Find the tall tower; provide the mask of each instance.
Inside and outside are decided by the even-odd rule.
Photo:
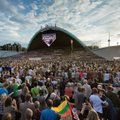
[[[108,47],[110,47],[110,33],[109,31],[108,40]]]
[[[119,42],[117,42],[117,47],[119,44]]]

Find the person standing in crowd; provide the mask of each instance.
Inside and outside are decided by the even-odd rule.
[[[84,119],[89,120],[100,120],[98,114],[92,107],[90,103],[84,103],[82,108],[79,114],[80,120],[86,120]],[[84,116],[86,109],[88,112],[88,113],[85,119]]]
[[[37,100],[37,96],[38,96],[41,90],[42,89],[38,86],[38,82],[36,81],[35,80],[34,85],[31,89],[31,93],[33,98],[33,102],[35,102]]]
[[[117,119],[119,120],[120,116],[119,118],[120,110],[120,100],[118,96],[116,96],[118,95],[113,92],[113,87],[112,86],[108,86],[107,89],[107,94],[106,94],[108,98],[112,101],[114,107],[117,113],[116,112],[117,116]]]
[[[114,107],[118,108],[116,107],[120,107],[120,100],[117,95],[113,92],[113,87],[112,86],[108,86],[107,89],[107,93],[106,94],[109,99],[111,99],[112,102],[114,106]]]
[[[27,108],[25,112],[25,120],[33,120],[33,111],[29,108]]]
[[[27,81],[31,86],[32,82],[32,76],[28,74],[25,76],[25,81]]]
[[[7,99],[7,95],[6,94],[2,94],[1,96],[0,94],[0,120],[1,120],[4,112],[4,108],[5,100]]]
[[[84,80],[83,83],[84,85],[83,86],[85,89],[85,95],[87,98],[91,95],[92,91],[91,86],[89,85],[87,80]]]
[[[98,80],[99,82],[103,82],[103,72],[100,68],[97,73]]]
[[[0,77],[1,79],[3,69],[1,64],[0,66]]]
[[[35,101],[34,108],[35,106],[34,116],[34,120],[39,120],[41,115],[40,116],[41,112],[40,109],[40,105],[39,101]]]
[[[27,94],[25,98],[25,102],[24,103],[20,103],[19,108],[19,109],[21,113],[21,120],[25,120],[25,112],[27,108],[30,108],[33,112],[35,109],[33,101],[32,103],[32,98],[30,94]]]
[[[98,113],[100,120],[102,120],[103,109],[102,106],[103,101],[101,100],[98,94],[98,92],[97,88],[93,88],[92,91],[92,95],[90,97],[90,102],[93,107],[94,110]]]
[[[86,98],[84,94],[85,90],[83,87],[78,87],[78,90],[74,93],[73,97],[74,95],[75,106],[79,112],[82,108],[82,106],[85,101]]]
[[[22,86],[20,97],[22,102],[25,102],[25,99],[26,95],[30,93],[29,88],[25,85],[27,84],[22,84],[21,88]]]
[[[8,113],[7,112],[11,113],[12,117],[12,120],[15,120],[16,118],[17,107],[16,100],[14,98],[13,101],[11,97],[8,97],[5,102],[4,111],[4,113]]]
[[[63,77],[65,81],[67,81],[69,77],[68,74],[67,70],[63,71]]]
[[[17,79],[13,79],[11,88],[13,93],[12,95],[14,99],[16,99],[18,102],[19,94],[18,89],[19,87],[15,80]]]
[[[66,86],[66,82],[62,79],[61,78],[59,85],[60,96],[63,96],[64,95],[64,91]]]
[[[112,102],[106,95],[106,93],[104,89],[99,89],[99,95],[102,101],[106,101],[106,103],[102,105],[103,107],[103,116],[104,120],[117,120],[117,116],[116,111]]]
[[[71,83],[67,83],[66,87],[65,88],[65,95],[66,95],[70,98],[70,102],[72,100],[73,92],[74,92],[72,86],[71,88]]]
[[[0,88],[0,95],[4,94],[8,95],[8,89],[7,91],[8,84],[6,83],[5,82],[2,88]]]
[[[49,108],[51,108],[53,104],[53,102],[50,98],[49,100],[48,98],[47,103],[48,108],[47,108],[41,112],[40,120],[51,120],[49,119],[54,120],[60,120],[60,115],[59,115]]]
[[[103,80],[105,83],[109,83],[110,81],[110,73],[108,71],[105,71],[104,75],[103,73]]]
[[[22,80],[18,77],[20,76],[16,76],[15,82],[18,84],[19,87],[22,83]]]
[[[116,73],[116,77],[120,80],[120,68]]]

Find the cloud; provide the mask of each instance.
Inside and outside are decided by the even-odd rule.
[[[31,6],[33,10],[37,10],[38,8],[38,6],[34,3],[32,3]]]
[[[25,7],[23,3],[21,2],[22,3],[18,4],[18,8],[22,10],[25,10]]]
[[[8,15],[16,14],[17,12],[17,8],[9,3],[8,0],[0,0],[0,11]]]
[[[113,35],[111,36],[112,42],[112,44],[116,44],[116,41],[120,41],[120,37],[119,36],[120,32],[119,27],[120,29],[120,13],[119,15],[120,7],[120,1],[118,0],[109,0],[111,1],[105,0],[63,0],[65,1],[59,0],[38,0],[31,2],[22,0],[15,6],[12,1],[6,0],[0,0],[0,40],[8,41],[8,39],[11,41],[18,41],[22,43],[23,44],[28,44],[33,35],[42,27],[40,26],[45,26],[46,24],[50,25],[54,25],[56,24],[60,27],[65,29],[69,31],[75,35],[83,41],[95,42],[101,40],[101,45],[102,47],[104,41],[104,45],[107,45],[108,33],[109,32]]]

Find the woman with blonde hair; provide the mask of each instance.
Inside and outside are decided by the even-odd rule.
[[[33,111],[29,108],[27,108],[25,112],[25,120],[32,120],[33,116]]]
[[[29,89],[25,84],[22,89],[21,98],[23,103],[24,101],[25,103],[25,96],[30,93]]]

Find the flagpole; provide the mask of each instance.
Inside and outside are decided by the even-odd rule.
[[[72,58],[73,48],[73,40],[71,40],[71,56]]]

